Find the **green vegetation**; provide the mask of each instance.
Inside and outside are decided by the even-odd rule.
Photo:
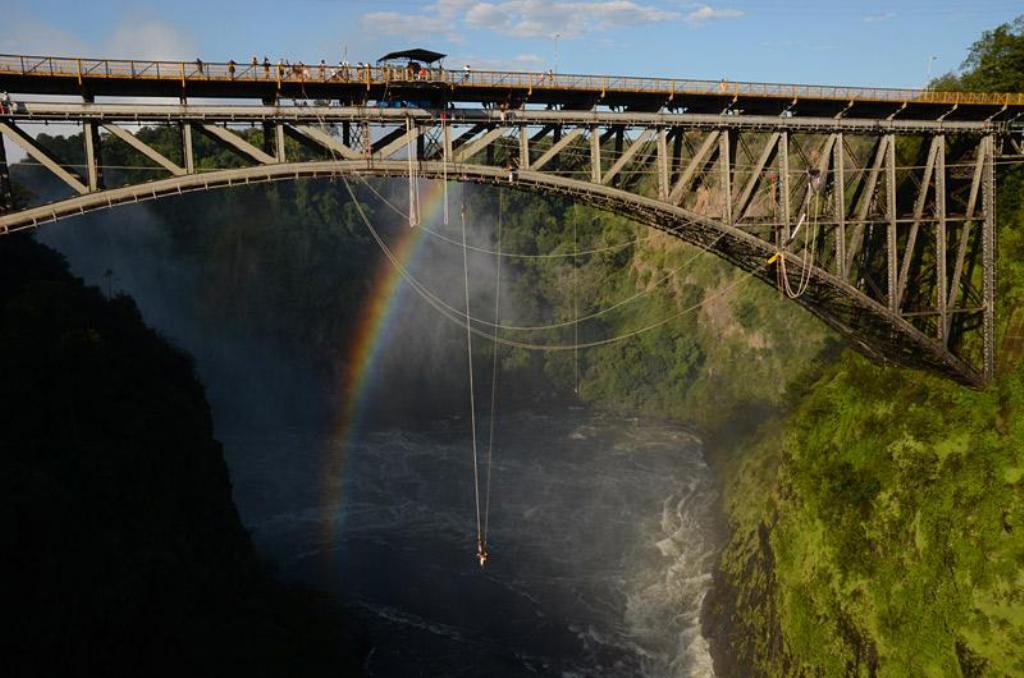
[[[1002,676],[1024,674],[1024,379],[1018,338],[1024,307],[1024,171],[1004,168],[999,191],[999,337],[1002,361],[998,382],[986,392],[972,391],[919,372],[876,366],[849,351],[811,384],[793,388],[794,409],[781,421],[765,425],[728,478],[726,504],[733,535],[721,558],[718,590],[709,610],[720,652],[736,654],[739,664],[764,675]],[[947,76],[937,85],[1005,91],[1024,90],[1024,18],[986,33],[975,45],[960,76]]]

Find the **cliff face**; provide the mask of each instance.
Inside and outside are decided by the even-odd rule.
[[[26,238],[10,236],[0,239],[0,458],[3,464],[3,538],[7,577],[16,594],[3,605],[8,622],[4,653],[5,675],[235,675],[336,674],[355,665],[353,646],[328,605],[308,595],[283,590],[264,573],[232,504],[230,483],[202,389],[187,358],[146,327],[128,297],[109,299],[70,276],[61,257]]]
[[[722,555],[717,594],[708,605],[719,656],[733,655],[762,675],[1019,675],[1024,668],[1024,371],[1012,369],[989,392],[973,392],[925,374],[877,367],[859,356],[847,355],[810,390],[778,430],[767,429],[749,452],[726,491],[732,538]]]
[[[721,667],[744,666],[745,672],[763,675],[1024,675],[1024,305],[1024,171],[1012,163],[1001,163],[998,196],[997,344],[999,376],[986,391],[972,391],[922,373],[877,366],[849,352],[800,386],[792,385],[791,406],[741,445],[725,475],[725,506],[732,535],[721,556],[714,595],[707,601],[706,627]],[[1022,91],[1024,83],[1024,16],[983,34],[971,49],[961,74],[941,77],[934,85],[954,90]]]

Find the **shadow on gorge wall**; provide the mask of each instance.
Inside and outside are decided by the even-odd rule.
[[[327,600],[309,592],[285,589],[266,574],[237,516],[220,444],[215,440],[209,408],[190,359],[144,325],[132,299],[122,296],[110,300],[70,275],[60,255],[24,237],[0,237],[0,460],[3,465],[3,538],[12,596],[5,598],[4,674],[9,676],[132,675],[353,675],[359,666],[360,645],[340,623],[338,610]]]

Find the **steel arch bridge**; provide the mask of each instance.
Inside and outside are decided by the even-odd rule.
[[[10,233],[95,210],[194,191],[271,181],[350,174],[467,181],[563,195],[631,218],[706,249],[772,285],[800,292],[795,299],[867,354],[878,359],[931,370],[976,387],[992,379],[995,363],[995,205],[997,164],[1022,158],[1018,121],[1024,112],[1024,95],[953,93],[499,72],[411,71],[386,67],[315,67],[91,60],[0,55],[0,90],[15,93],[15,100],[0,103],[0,134],[65,183],[69,196],[44,205],[17,205],[0,143],[0,233]],[[104,184],[103,146],[122,143],[164,176],[108,189]],[[36,123],[73,123],[82,127],[85,162],[77,168],[55,157],[27,131]],[[198,161],[192,141],[200,133],[244,159],[244,166],[209,166]],[[156,150],[129,127],[171,125],[181,142],[173,155]],[[21,94],[76,95],[78,101],[22,100]],[[105,96],[132,96],[134,102],[96,101]],[[176,97],[171,103],[148,103],[155,95]],[[219,102],[247,97],[252,103]]]

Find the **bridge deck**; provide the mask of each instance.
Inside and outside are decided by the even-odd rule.
[[[943,92],[915,89],[869,88],[551,73],[426,69],[414,73],[402,67],[313,65],[298,68],[278,65],[122,60],[0,55],[0,90],[16,93],[81,95],[86,96],[163,96],[197,98],[258,98],[269,102],[282,98],[337,100],[346,105],[374,102],[459,103],[492,103],[518,107],[526,103],[557,104],[567,109],[588,110],[601,106],[638,111],[684,111],[692,113],[720,113],[726,110],[774,116],[788,111],[794,115],[961,120],[1017,120],[1024,116],[1024,93]]]

